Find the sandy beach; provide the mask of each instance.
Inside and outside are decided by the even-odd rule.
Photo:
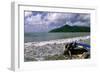
[[[56,57],[55,56],[59,57],[57,56],[60,56],[60,59],[64,59],[64,56],[62,56],[63,52],[64,52],[65,48],[64,46],[68,43],[76,41],[79,42],[81,41],[90,39],[90,36],[82,36],[84,37],[79,37],[64,39],[52,40],[48,41],[36,42],[31,42],[25,43],[24,48],[24,59],[26,62],[29,61],[42,61],[47,59],[48,61],[48,59],[53,60],[51,59],[50,59],[53,55],[53,59],[55,59]],[[51,57],[49,58],[47,57]]]

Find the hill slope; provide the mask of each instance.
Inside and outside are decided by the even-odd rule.
[[[90,27],[80,26],[73,26],[65,25],[59,28],[54,29],[48,32],[90,32]]]

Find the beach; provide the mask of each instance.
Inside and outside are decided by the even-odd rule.
[[[73,38],[61,39],[47,41],[37,42],[31,42],[25,43],[24,48],[24,59],[26,62],[29,61],[40,61],[49,60],[50,58],[50,60],[54,59],[54,57],[60,57],[59,60],[61,59],[65,59],[63,55],[62,57],[63,51],[64,53],[65,47],[64,47],[67,43],[74,42],[78,42],[90,39],[90,38],[89,34],[88,36],[78,37]],[[53,58],[52,57],[53,55]]]

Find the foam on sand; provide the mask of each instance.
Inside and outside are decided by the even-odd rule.
[[[64,39],[60,39],[47,41],[37,42],[33,42],[25,43],[24,48],[24,61],[40,61],[45,60],[49,57],[56,56],[62,56],[63,53],[65,49],[65,46],[67,43],[77,41],[86,40],[90,38],[90,36],[82,36],[84,37],[79,37]]]
[[[31,42],[25,43],[25,46],[30,46],[31,45],[38,46],[42,46],[48,44],[61,44],[71,42],[76,41],[89,39],[91,37],[89,36],[84,36],[82,37],[77,37],[73,38],[61,39],[53,40],[47,41],[35,42]]]

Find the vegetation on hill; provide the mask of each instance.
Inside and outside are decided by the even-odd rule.
[[[65,25],[59,28],[56,28],[48,32],[90,32],[90,27],[82,26],[73,26]]]

